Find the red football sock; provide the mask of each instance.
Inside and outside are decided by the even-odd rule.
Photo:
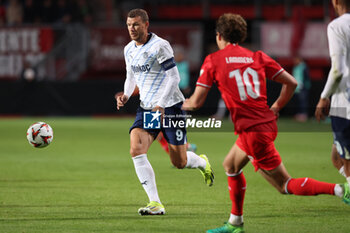
[[[157,139],[158,141],[161,145],[164,150],[169,154],[169,151],[168,144],[164,136],[162,135],[160,136],[158,136]]]
[[[246,187],[246,181],[243,172],[236,176],[228,176],[228,187],[230,195],[230,198],[232,202],[232,206],[231,213],[235,215],[239,216],[243,215],[243,204],[245,195]]]
[[[334,190],[335,184],[318,181],[311,178],[299,178],[293,179],[294,178],[290,179],[287,185],[287,189],[288,193],[296,195],[311,196],[311,195],[326,194],[334,195]]]

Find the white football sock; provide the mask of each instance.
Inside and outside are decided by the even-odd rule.
[[[149,198],[149,201],[155,201],[161,204],[158,194],[155,177],[154,171],[152,167],[147,158],[147,154],[142,154],[136,156],[132,158],[134,163],[136,173],[145,191]]]
[[[188,168],[196,168],[205,169],[206,165],[206,160],[198,156],[198,155],[191,151],[187,151],[187,163],[185,167]]]
[[[344,171],[344,166],[343,166],[339,169],[339,173],[346,178],[346,175]]]
[[[339,197],[343,197],[343,190],[339,184],[336,184],[334,188],[334,195]]]
[[[231,225],[235,225],[238,226],[243,224],[243,216],[238,216],[231,213],[230,216],[230,217],[228,221]]]

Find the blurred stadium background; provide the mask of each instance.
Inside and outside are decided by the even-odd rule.
[[[138,102],[136,97],[121,110],[116,111],[114,94],[123,90],[125,71],[123,48],[130,41],[125,23],[127,12],[133,8],[145,8],[150,14],[150,30],[169,40],[175,51],[185,51],[186,60],[190,63],[190,86],[193,91],[203,59],[207,54],[216,50],[214,29],[216,20],[221,13],[232,12],[241,14],[247,19],[249,34],[245,46],[254,50],[262,50],[279,62],[287,71],[291,72],[295,56],[303,56],[309,68],[311,80],[308,112],[311,117],[325,82],[330,66],[326,31],[327,25],[335,16],[330,0],[151,0],[0,0],[0,232],[12,233],[113,232],[123,233],[138,232],[161,233],[203,232],[220,224],[227,219],[231,204],[228,197],[226,177],[221,165],[225,155],[237,137],[233,134],[231,121],[225,120],[227,127],[218,132],[193,130],[188,132],[190,141],[197,144],[199,153],[207,153],[216,172],[215,186],[209,189],[204,185],[200,174],[192,170],[181,171],[172,169],[166,154],[157,143],[149,149],[149,158],[157,174],[157,183],[168,214],[159,218],[140,218],[137,214],[137,209],[146,203],[146,196],[139,184],[129,154],[128,130],[133,121],[132,117],[114,118],[85,116],[133,116]],[[334,197],[324,196],[313,198],[280,195],[254,171],[250,164],[245,170],[248,186],[245,204],[245,225],[247,232],[274,233],[319,233],[328,232],[349,233],[349,208]],[[280,134],[275,143],[291,175],[297,177],[308,176],[329,182],[344,182],[343,177],[333,168],[329,158],[332,140],[329,124],[320,124],[312,120],[305,124],[300,124],[288,118],[295,113],[296,106],[294,98],[282,114],[287,117],[278,121]],[[53,143],[47,149],[34,149],[26,142],[25,131],[35,121],[44,121],[52,126],[55,134]],[[220,93],[213,87],[201,114],[211,115],[216,112]],[[280,86],[268,81],[270,102],[279,94]]]
[[[221,13],[231,12],[241,14],[248,22],[249,35],[244,45],[253,50],[262,50],[277,60],[290,73],[293,65],[293,57],[299,55],[303,57],[309,67],[312,84],[309,99],[309,106],[314,107],[325,82],[330,65],[326,32],[327,23],[336,16],[329,0],[214,0],[134,0],[73,0],[1,0],[0,8],[0,115],[70,115],[108,115],[131,114],[136,110],[136,104],[130,104],[120,112],[116,112],[114,94],[122,90],[125,77],[125,67],[122,48],[130,41],[125,24],[126,14],[131,8],[144,8],[149,12],[151,24],[150,30],[169,40],[175,50],[184,49],[186,58],[190,65],[191,88],[193,89],[202,61],[207,54],[216,50],[214,29],[216,20]],[[216,111],[219,95],[217,90],[213,88],[207,102],[208,108],[199,113],[211,114]],[[268,83],[271,90],[270,97],[276,97],[279,92],[279,85]],[[284,112],[285,116],[293,113],[293,100]],[[313,109],[309,108],[309,114],[313,115]]]

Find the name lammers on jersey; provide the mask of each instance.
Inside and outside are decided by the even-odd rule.
[[[131,67],[134,73],[143,72],[149,72],[150,70],[150,65],[148,64],[144,64],[146,65],[131,65]]]
[[[253,58],[249,57],[225,57],[226,62],[227,64],[234,63],[252,63],[254,62]]]

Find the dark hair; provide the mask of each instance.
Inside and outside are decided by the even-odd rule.
[[[149,19],[148,15],[146,11],[142,9],[134,9],[130,11],[129,11],[127,15],[128,18],[134,18],[140,16],[143,22],[145,22],[149,21]]]
[[[216,24],[216,32],[217,32],[222,36],[224,40],[229,42],[232,43],[239,43],[244,42],[247,36],[247,24],[246,22],[240,15],[236,14],[228,13],[224,13],[226,14],[221,15],[217,21]]]
[[[340,0],[340,2],[339,0],[340,4],[344,5],[346,8],[350,8],[350,0]]]

